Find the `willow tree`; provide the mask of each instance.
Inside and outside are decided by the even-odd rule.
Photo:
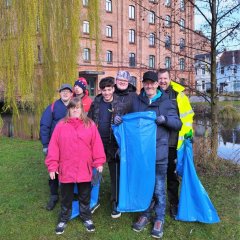
[[[81,14],[82,0],[56,0],[52,1],[46,0],[0,0],[0,85],[4,90],[4,110],[11,109],[17,122],[19,108],[26,108],[34,111],[39,115],[47,104],[52,102],[57,89],[59,85],[65,82],[72,82],[78,77],[77,66],[77,58],[80,53],[80,38]],[[89,0],[88,6],[91,31],[91,37],[97,39],[97,46],[99,46],[98,35],[99,15],[99,0]]]

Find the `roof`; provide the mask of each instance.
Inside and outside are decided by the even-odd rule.
[[[223,52],[220,58],[220,62],[221,66],[226,66],[234,64],[240,64],[240,50],[236,50],[232,51],[227,51]]]

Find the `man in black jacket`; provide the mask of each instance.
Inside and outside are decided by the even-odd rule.
[[[182,124],[179,117],[177,113],[176,107],[162,89],[158,89],[158,77],[156,73],[152,71],[146,71],[143,76],[143,88],[138,98],[135,98],[132,105],[133,109],[132,110],[133,112],[152,111],[156,112],[157,117],[156,120],[157,127],[156,146],[156,169],[154,197],[155,202],[153,202],[155,212],[154,225],[151,233],[153,237],[158,238],[162,237],[163,233],[163,227],[165,216],[166,202],[166,198],[165,183],[167,170],[168,158],[168,152],[169,130],[171,129],[177,131],[181,129]],[[144,228],[150,221],[151,217],[151,213],[153,206],[149,206],[149,208],[141,214],[137,222],[134,223],[132,227],[134,231],[138,232],[144,229]]]

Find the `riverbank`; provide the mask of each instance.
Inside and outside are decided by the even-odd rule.
[[[48,185],[48,175],[44,165],[44,161],[41,149],[41,145],[39,141],[27,141],[16,139],[1,137],[0,142],[1,146],[0,151],[0,177],[1,181],[0,216],[0,239],[10,240],[21,239],[60,239],[54,232],[59,212],[60,204],[50,213],[44,209],[49,194]],[[230,240],[239,239],[240,235],[239,224],[239,204],[240,200],[239,191],[239,183],[240,179],[238,166],[228,162],[226,165],[215,174],[207,169],[203,169],[202,166],[198,166],[199,176],[214,205],[218,212],[221,222],[218,224],[189,223],[185,222],[173,221],[169,216],[167,210],[163,239],[192,239],[196,240],[215,239],[221,240],[230,239]],[[104,182],[101,187],[101,206],[94,214],[93,218],[97,229],[95,233],[87,233],[78,219],[71,220],[62,238],[75,240],[79,239],[106,240],[135,240],[151,239],[150,234],[151,226],[149,225],[146,230],[140,233],[136,233],[131,230],[131,225],[138,215],[137,213],[124,213],[121,218],[113,220],[110,216],[110,184],[107,166],[105,166],[104,175]]]

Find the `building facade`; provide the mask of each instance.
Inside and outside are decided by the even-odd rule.
[[[240,50],[237,50],[233,51],[226,51],[218,55],[217,60],[217,73],[216,73],[219,92],[222,93],[226,92],[236,94],[240,94]]]
[[[159,68],[169,68],[171,72],[171,78],[187,85],[194,85],[194,72],[193,52],[191,46],[193,45],[194,11],[190,3],[187,3],[183,0],[172,1],[174,0],[113,0],[100,0],[100,30],[99,34],[100,46],[99,55],[97,60],[95,39],[90,40],[90,28],[88,20],[88,0],[83,0],[83,10],[81,14],[82,23],[80,44],[81,50],[78,60],[78,68],[79,76],[85,77],[89,84],[89,91],[91,96],[98,94],[98,84],[100,79],[107,76],[115,77],[118,70],[128,70],[132,77],[132,82],[140,91],[141,85],[141,81],[143,73],[148,70],[155,70]]]

